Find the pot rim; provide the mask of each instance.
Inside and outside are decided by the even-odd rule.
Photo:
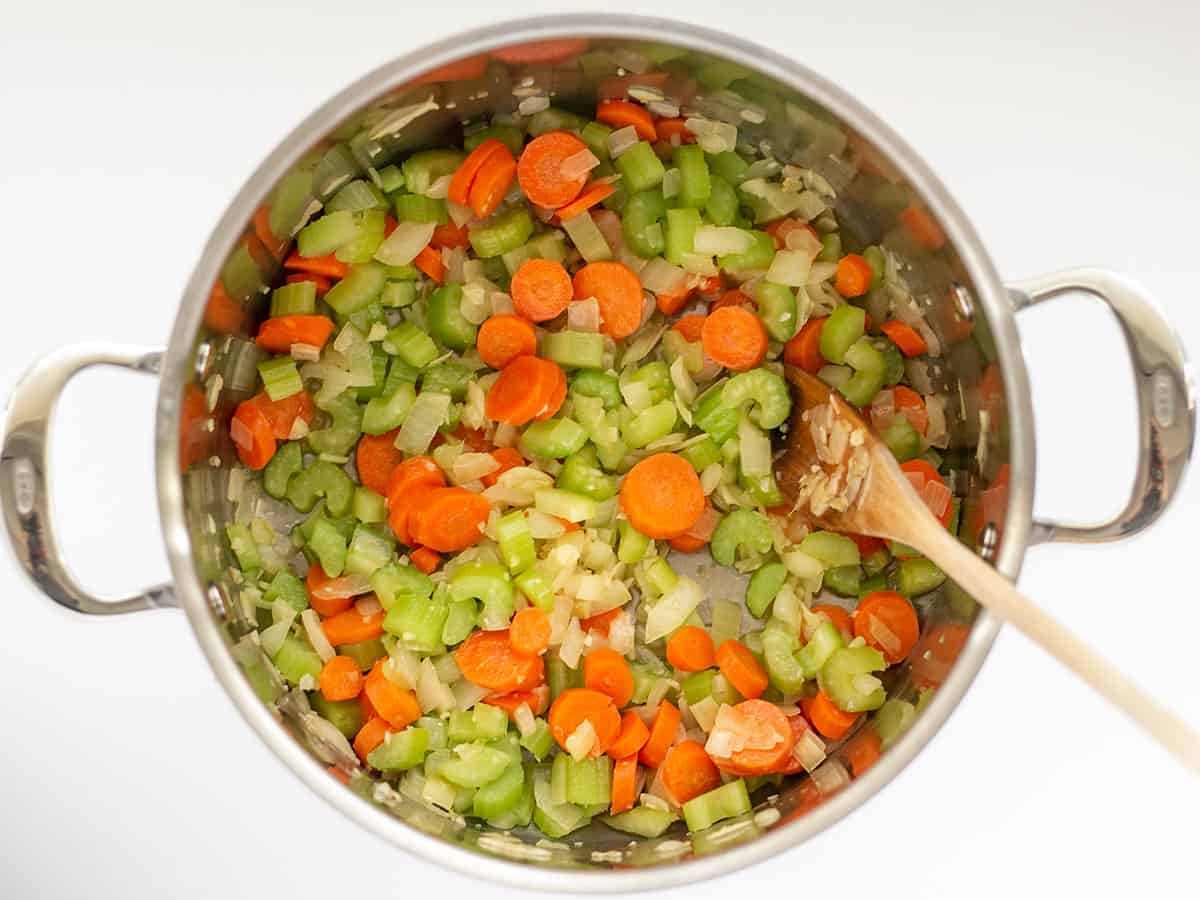
[[[350,109],[356,109],[423,72],[458,59],[512,43],[569,36],[657,40],[728,58],[808,94],[881,149],[935,214],[975,285],[974,301],[989,321],[1004,382],[1010,429],[1011,492],[997,569],[1011,579],[1017,576],[1031,533],[1035,459],[1032,401],[1011,300],[971,224],[940,181],[907,143],[857,100],[805,66],[748,41],[683,21],[615,14],[574,14],[494,23],[415,49],[367,73],[320,106],[284,137],[242,186],[213,230],[184,291],[162,367],[155,437],[160,518],[178,597],[212,669],[241,714],[273,752],[313,791],[350,819],[412,854],[457,872],[521,888],[599,893],[661,889],[721,875],[776,855],[815,836],[850,813],[890,782],[934,736],[973,682],[999,630],[1000,620],[982,609],[950,674],[910,729],[871,770],[806,815],[723,852],[682,862],[622,871],[583,871],[523,864],[460,847],[424,833],[344,788],[291,736],[260,701],[233,658],[193,563],[190,538],[184,521],[182,480],[178,466],[180,399],[190,373],[192,344],[203,314],[205,299],[221,264],[259,204],[282,175]]]

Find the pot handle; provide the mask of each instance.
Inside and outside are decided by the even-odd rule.
[[[1190,369],[1181,341],[1153,301],[1140,286],[1121,275],[1094,267],[1060,271],[1009,285],[1017,311],[1074,291],[1086,292],[1102,300],[1115,315],[1127,343],[1134,372],[1139,424],[1139,457],[1130,499],[1123,510],[1110,521],[1093,524],[1071,524],[1048,521],[1035,521],[1031,542],[1064,541],[1086,543],[1110,541],[1142,532],[1162,514],[1178,490],[1192,450],[1196,428],[1196,405]]]
[[[48,482],[49,427],[54,408],[66,384],[79,372],[93,365],[108,365],[154,375],[158,374],[163,352],[142,347],[102,344],[80,344],[59,349],[39,361],[24,375],[14,390],[5,420],[0,458],[0,504],[9,539],[20,565],[40,589],[55,602],[75,612],[96,615],[106,615],[177,606],[173,585],[160,585],[122,597],[104,598],[95,596],[78,583],[63,562],[54,530]]]

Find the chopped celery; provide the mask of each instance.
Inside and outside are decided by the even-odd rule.
[[[395,550],[395,545],[392,538],[366,525],[360,525],[355,530],[349,545],[345,565],[347,573],[369,576],[389,563]]]
[[[529,213],[524,207],[516,207],[489,220],[490,224],[469,229],[469,240],[477,256],[484,258],[496,257],[522,246],[529,238],[533,230],[533,222]]]
[[[498,140],[506,146],[514,156],[519,156],[524,146],[524,136],[521,130],[514,126],[506,124],[494,124],[472,133],[464,138],[464,149],[469,152],[474,150],[487,140]]]
[[[934,590],[941,586],[946,580],[946,575],[930,560],[924,557],[901,560],[897,570],[897,589],[902,593],[908,596],[918,596]]]
[[[515,510],[500,518],[496,523],[497,540],[504,563],[512,574],[519,574],[529,568],[536,560],[537,556],[533,538],[523,510]]]
[[[303,456],[300,441],[289,441],[281,445],[263,470],[263,487],[267,494],[278,499],[283,499],[286,495],[289,483],[293,475],[299,472],[303,465]]]
[[[657,186],[661,183],[665,174],[665,168],[648,142],[640,141],[613,160],[614,167],[621,174],[624,187],[632,194]]]
[[[791,396],[786,383],[781,376],[765,368],[757,368],[735,375],[725,384],[717,402],[722,408],[736,411],[749,404],[749,417],[754,424],[766,430],[773,430],[785,422],[791,410]],[[713,438],[719,442],[724,442],[710,431]]]
[[[860,565],[848,565],[831,567],[825,571],[822,584],[824,588],[840,596],[847,597],[858,596],[860,584],[862,579],[862,570]]]
[[[387,279],[384,267],[376,263],[367,263],[352,266],[347,275],[336,283],[325,295],[324,300],[338,315],[347,316],[365,307],[380,296]]]
[[[673,161],[680,173],[680,187],[677,199],[680,206],[703,209],[709,201],[712,189],[709,170],[703,150],[697,145],[680,145],[673,152]]]
[[[315,313],[316,307],[316,283],[307,280],[285,284],[275,289],[272,293],[269,313],[271,317],[294,315],[311,315]]]
[[[520,801],[524,791],[525,773],[519,761],[514,764],[510,764],[497,779],[479,788],[474,795],[472,811],[475,816],[489,821],[503,815],[515,808]]]
[[[286,495],[288,500],[298,511],[307,512],[313,508],[318,497],[324,498],[327,510],[335,517],[344,516],[349,512],[353,499],[355,485],[349,476],[339,466],[319,459],[290,478]]]
[[[349,657],[355,661],[361,671],[368,672],[376,662],[386,656],[387,652],[380,638],[373,638],[356,643],[341,645],[338,649],[338,653]]]
[[[745,781],[739,778],[713,790],[694,798],[683,804],[682,811],[688,830],[694,832],[703,830],[722,820],[751,812],[751,805]]]
[[[256,544],[248,526],[238,523],[230,523],[225,528],[228,541],[242,571],[247,572],[256,571],[262,567],[262,562]]]
[[[628,446],[637,449],[643,448],[651,443],[664,437],[674,431],[678,418],[678,409],[673,399],[664,399],[641,411],[621,427],[621,436]]]
[[[603,403],[604,409],[614,409],[621,405],[621,396],[617,377],[612,374],[591,370],[577,372],[571,379],[571,393],[578,396],[599,398]]]
[[[617,495],[619,487],[619,478],[607,475],[598,467],[595,451],[589,448],[585,448],[567,458],[556,480],[556,486],[563,490],[588,497],[597,501],[603,501]]]
[[[787,567],[782,563],[775,562],[766,564],[755,571],[748,582],[745,600],[748,611],[757,618],[763,618],[788,576]]]
[[[507,570],[501,564],[479,561],[474,561],[463,564],[455,571],[449,582],[450,596],[457,601],[467,599],[478,600],[482,605],[478,621],[479,626],[486,630],[498,630],[506,628],[514,612],[514,590]]]
[[[565,519],[570,522],[581,523],[596,516],[596,502],[590,498],[555,488],[543,488],[535,492],[535,507],[542,512]]]
[[[720,255],[717,260],[718,266],[727,273],[735,274],[768,269],[775,254],[775,247],[773,239],[770,234],[762,231],[749,231],[754,240],[753,245],[747,250],[741,253]]]
[[[449,220],[446,202],[440,199],[436,199],[417,194],[398,194],[392,199],[397,219],[402,222],[433,223],[439,225],[446,224]]]
[[[836,308],[826,320],[820,332],[819,347],[822,356],[831,363],[839,365],[844,362],[846,352],[864,335],[866,314],[863,309],[849,304],[845,304]]]
[[[266,392],[272,401],[280,401],[303,391],[303,384],[295,360],[286,356],[278,356],[260,362],[257,367]]]
[[[888,448],[896,458],[898,462],[904,463],[916,458],[921,454],[921,436],[905,416],[899,416],[885,428],[880,435]]]
[[[845,645],[840,633],[832,623],[826,621],[819,624],[813,630],[809,640],[796,655],[807,679],[817,677],[822,668],[833,653]]]
[[[800,550],[812,557],[819,560],[827,567],[858,565],[860,561],[858,546],[849,537],[826,531],[815,531],[804,537],[798,546]]]
[[[548,613],[552,610],[554,602],[554,593],[551,581],[541,570],[535,567],[526,570],[515,578],[515,585],[529,601]]]
[[[443,628],[441,639],[443,644],[450,646],[457,645],[467,638],[475,628],[478,617],[478,604],[473,598],[464,598],[459,600],[451,598],[448,605],[448,613]]]
[[[363,705],[357,698],[343,701],[329,701],[318,691],[309,694],[309,701],[314,711],[327,720],[348,739],[353,739],[364,723]]]
[[[420,654],[440,654],[444,649],[441,638],[448,613],[448,604],[446,598],[436,591],[432,597],[425,598],[418,595],[408,594],[399,596],[389,608],[383,623],[384,631],[395,636],[404,648]]]
[[[694,252],[694,243],[695,233],[702,223],[700,215],[696,209],[686,208],[667,209],[665,234],[664,255],[667,261],[674,265],[682,265],[686,256]]]
[[[552,131],[579,131],[587,124],[588,120],[578,114],[559,108],[549,107],[532,115],[526,125],[526,130],[531,137],[536,137]]]
[[[455,283],[442,285],[427,298],[427,309],[430,329],[434,338],[450,349],[462,351],[474,346],[478,327],[466,319],[461,312],[462,296],[462,285]]]
[[[397,357],[408,365],[418,369],[423,368],[437,358],[439,352],[432,338],[411,322],[402,322],[388,332],[381,345],[384,351]]]
[[[347,556],[347,541],[327,519],[317,520],[307,546],[316,557],[325,573],[331,577],[336,577],[342,574]]]
[[[511,764],[511,758],[501,750],[478,743],[467,743],[456,746],[452,752],[452,756],[440,766],[440,777],[459,787],[478,788],[490,783],[500,777]]]
[[[646,258],[650,258],[660,255],[665,247],[663,229],[659,223],[666,216],[666,207],[661,190],[655,188],[634,193],[629,198],[622,212],[622,233],[626,244],[637,255]]]
[[[520,746],[527,751],[539,762],[547,757],[555,744],[552,733],[545,719],[536,718],[534,730],[520,739]]]
[[[465,156],[461,151],[449,149],[433,149],[415,153],[402,163],[402,171],[406,189],[414,194],[426,194],[434,181],[457,170]]]
[[[587,431],[572,419],[552,418],[531,423],[521,435],[521,448],[524,455],[542,459],[562,459],[582,449],[588,438]]]
[[[789,287],[764,280],[760,281],[755,289],[754,294],[759,316],[770,337],[781,342],[789,341],[796,333],[798,308],[795,294]]]
[[[806,678],[805,668],[797,658],[798,642],[795,632],[788,626],[784,625],[777,619],[772,619],[762,633],[762,646],[765,665],[772,687],[784,694],[796,694],[803,688]]]
[[[368,764],[379,770],[387,772],[410,770],[422,764],[429,747],[429,733],[421,727],[410,726],[399,732],[388,733],[383,742],[370,752],[367,759]]]
[[[603,366],[605,347],[605,337],[599,333],[564,330],[547,334],[542,340],[541,355],[567,369],[577,368],[590,369],[597,369]]]
[[[308,594],[305,582],[287,569],[283,569],[277,572],[265,591],[263,596],[264,602],[271,603],[276,599],[283,599],[299,613],[309,606]]]
[[[490,741],[500,739],[507,733],[508,719],[504,710],[500,707],[478,702],[471,710],[454,710],[450,714],[447,726],[447,739],[452,744],[475,741]]]
[[[733,565],[740,551],[764,554],[773,547],[773,538],[770,525],[765,516],[757,511],[738,507],[723,517],[718,524],[711,538],[710,549],[714,560],[723,565]]]
[[[647,806],[638,806],[614,816],[604,816],[602,821],[613,829],[645,838],[658,838],[678,819],[671,812]]]
[[[680,455],[690,463],[698,473],[703,472],[710,465],[721,462],[721,451],[717,443],[709,437],[680,451]]]
[[[299,685],[303,678],[310,677],[315,682],[319,678],[323,663],[321,658],[305,639],[289,633],[272,658],[272,662],[285,680],[292,685]]]
[[[867,339],[861,339],[852,345],[845,353],[843,358],[853,371],[852,377],[839,389],[850,403],[861,408],[869,405],[883,385],[885,370],[885,361],[883,356]]]
[[[413,386],[407,382],[403,382],[387,395],[370,399],[364,409],[362,419],[362,431],[370,435],[381,435],[400,427],[404,422],[416,400],[416,392]]]
[[[566,791],[566,801],[581,806],[607,803],[611,795],[611,760],[605,755],[577,760],[566,757],[567,778]]]
[[[731,226],[736,221],[739,203],[735,189],[726,179],[713,173],[710,177],[710,195],[705,206],[706,217],[714,224],[720,226]]]
[[[434,590],[434,583],[430,577],[411,566],[392,563],[375,571],[370,577],[371,587],[385,609],[391,609],[400,598],[410,596],[423,599],[431,596]]]
[[[885,670],[887,664],[882,654],[872,646],[850,647],[836,649],[823,664],[817,676],[820,688],[838,708],[846,712],[861,712],[876,709],[883,705],[886,695],[883,685],[872,673]]]

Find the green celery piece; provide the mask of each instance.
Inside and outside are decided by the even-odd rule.
[[[387,734],[384,741],[368,754],[367,761],[369,765],[384,772],[403,771],[415,768],[423,763],[429,747],[429,733],[422,728],[410,725],[401,731]]]
[[[626,520],[621,520],[619,524],[619,532],[618,557],[619,561],[629,565],[639,562],[645,555],[649,549],[652,542],[650,538],[637,530]]]
[[[729,566],[734,564],[740,547],[761,554],[768,552],[773,547],[773,538],[769,522],[764,515],[754,510],[743,508],[736,508],[721,519],[713,533],[710,544],[710,550],[714,560],[720,564]]]
[[[468,599],[481,601],[482,606],[478,621],[480,627],[486,630],[498,630],[506,627],[514,612],[514,591],[508,571],[501,564],[478,561],[471,561],[460,566],[454,573],[449,582],[449,591],[452,599],[459,601]]]
[[[231,523],[226,526],[226,535],[232,550],[238,562],[239,568],[244,572],[252,572],[262,568],[262,561],[256,544],[248,526],[238,523]]]
[[[858,546],[848,537],[828,531],[815,531],[805,536],[798,546],[800,550],[820,561],[827,567],[848,566],[859,565],[861,561]]]
[[[510,757],[503,751],[477,743],[459,744],[454,748],[452,758],[446,761],[440,768],[440,777],[459,787],[479,788],[494,781],[501,776],[511,763]]]
[[[937,589],[946,581],[946,575],[930,560],[924,557],[901,560],[897,570],[897,589],[907,596],[919,596]]]
[[[362,672],[369,672],[376,662],[386,656],[387,652],[380,638],[372,638],[364,641],[338,646],[338,653],[349,657],[355,661]]]
[[[435,585],[431,578],[414,567],[397,563],[392,563],[377,570],[370,576],[371,586],[383,607],[390,610],[401,597],[411,596],[421,598],[428,598],[433,594]]]
[[[853,376],[839,389],[849,402],[860,408],[868,406],[882,387],[884,382],[886,363],[882,354],[866,339],[861,339],[850,347],[844,354],[844,360],[853,370]]]
[[[285,680],[292,685],[299,685],[304,676],[310,676],[314,682],[319,678],[323,663],[322,659],[305,639],[289,634],[271,660]]]
[[[508,721],[506,712],[501,707],[479,703],[470,710],[455,710],[450,713],[448,724],[447,739],[452,744],[476,741],[492,741],[502,738],[507,733]]]
[[[435,341],[412,322],[402,322],[388,332],[381,344],[382,350],[397,357],[409,366],[420,369],[425,367],[440,355]]]
[[[294,475],[288,484],[287,499],[298,511],[307,512],[313,508],[318,497],[324,498],[327,510],[336,518],[348,514],[352,504],[355,486],[349,476],[338,466],[330,462],[318,460]]]
[[[448,646],[457,645],[467,638],[475,628],[478,617],[478,604],[474,599],[466,598],[461,600],[449,599],[448,612],[442,633],[442,643]]]
[[[357,442],[361,434],[362,410],[350,392],[345,392],[324,403],[318,401],[317,405],[331,416],[331,424],[326,428],[312,431],[305,437],[309,447],[315,454],[347,455]]]
[[[574,420],[562,418],[552,418],[541,421],[536,421],[527,426],[521,437],[521,449],[524,455],[544,459],[562,459],[582,449],[588,438],[588,432]]]
[[[427,655],[440,655],[444,648],[441,640],[449,609],[447,599],[436,592],[428,598],[412,594],[400,595],[388,610],[383,623],[384,631],[395,636],[402,647],[417,653]]]
[[[489,224],[469,229],[468,236],[473,249],[478,257],[485,259],[500,256],[525,244],[533,232],[533,222],[528,210],[523,207],[515,207],[509,211],[498,215],[489,220]]]
[[[821,622],[813,631],[808,642],[796,655],[806,678],[816,677],[832,654],[844,646],[844,642],[840,633],[831,622]]]
[[[790,414],[792,405],[790,392],[783,377],[765,368],[756,368],[733,376],[724,386],[719,402],[723,407],[738,410],[749,404],[748,415],[753,423],[764,430],[771,431],[784,423]]]
[[[375,262],[352,266],[348,274],[331,287],[324,297],[324,301],[340,316],[347,316],[364,308],[379,297],[387,280],[384,267]]]
[[[762,566],[753,573],[748,583],[745,600],[748,611],[757,618],[762,619],[789,575],[784,563],[774,562]]]
[[[567,802],[580,806],[587,806],[607,803],[611,796],[611,760],[605,755],[577,760],[567,757]]]
[[[461,313],[462,289],[461,284],[449,283],[438,288],[428,297],[427,306],[430,329],[434,337],[445,346],[453,350],[462,351],[474,346],[478,327],[467,320]]]
[[[666,170],[649,143],[645,141],[640,141],[613,160],[614,167],[622,176],[623,187],[632,194],[655,187],[662,182]]]
[[[520,802],[524,792],[525,774],[521,763],[517,763],[509,765],[497,779],[479,788],[474,795],[472,812],[476,817],[487,820],[495,819],[513,810]]]
[[[343,573],[347,552],[347,541],[327,519],[321,518],[316,521],[307,545],[319,562],[324,572],[331,577],[338,577]]]
[[[547,757],[555,745],[554,739],[547,722],[540,717],[535,720],[535,727],[533,731],[520,738],[520,746],[527,751],[539,762]]]
[[[465,157],[465,153],[452,149],[434,149],[417,152],[402,163],[402,170],[406,189],[413,193],[424,195],[438,178],[455,172]]]
[[[771,685],[777,690],[786,695],[799,693],[803,687],[806,679],[804,668],[798,660],[796,654],[799,648],[796,634],[788,627],[774,618],[762,632],[763,657]]]
[[[644,806],[638,806],[615,816],[606,816],[602,818],[604,824],[619,831],[649,839],[656,838],[664,834],[677,819],[671,812]]]
[[[749,813],[752,809],[745,781],[740,778],[692,799],[683,804],[682,811],[688,830],[694,832],[701,831],[722,820]]]
[[[857,597],[862,579],[862,566],[853,565],[831,567],[825,571],[822,584],[824,588],[839,596],[848,597]]]
[[[664,255],[667,261],[674,265],[682,265],[686,255],[694,252],[695,231],[703,224],[698,210],[689,208],[673,208],[666,211],[666,222]]]
[[[309,606],[308,594],[305,582],[289,570],[283,569],[277,572],[264,593],[264,602],[271,603],[276,599],[283,599],[297,611],[301,612]]]
[[[826,320],[821,329],[819,344],[821,355],[831,363],[838,365],[844,363],[846,351],[864,335],[866,314],[863,309],[849,304],[845,304],[836,308]]]
[[[343,701],[329,701],[318,691],[309,693],[309,701],[314,711],[327,720],[345,736],[349,739],[353,739],[364,723],[363,706],[357,698]]]
[[[781,342],[787,342],[796,334],[798,309],[795,293],[789,287],[764,280],[758,283],[754,293],[758,314],[771,338]]]
[[[517,509],[498,519],[496,525],[497,539],[504,564],[513,575],[519,574],[533,565],[537,558],[535,544],[523,510]]]
[[[585,397],[595,397],[602,400],[604,409],[614,409],[621,405],[622,401],[617,377],[611,374],[592,370],[584,370],[574,374],[571,379],[571,394]]]
[[[681,206],[704,209],[711,196],[712,188],[709,169],[704,152],[697,144],[677,146],[673,152],[673,161],[680,173],[680,188],[676,199]]]
[[[289,441],[282,444],[267,464],[263,471],[263,487],[267,494],[278,499],[283,499],[286,495],[290,479],[303,468],[303,455],[300,441]]]
[[[366,525],[358,525],[355,530],[348,547],[346,562],[346,571],[351,574],[369,576],[389,563],[392,559],[395,552],[395,541],[390,535]]]
[[[881,652],[872,647],[863,646],[851,648],[845,647],[835,650],[824,663],[817,676],[820,690],[827,695],[838,708],[846,712],[862,712],[876,709],[883,705],[886,695],[882,683],[875,677],[865,678],[872,673],[883,671],[888,666]]]

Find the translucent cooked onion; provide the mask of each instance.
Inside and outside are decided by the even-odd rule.
[[[632,656],[636,649],[635,626],[633,617],[628,611],[624,610],[613,618],[609,625],[608,639],[611,647],[619,653],[627,657]]]
[[[607,136],[606,141],[609,152],[611,158],[615,159],[638,143],[639,139],[635,127],[631,125],[613,131]]]
[[[572,302],[567,307],[567,330],[594,333],[599,331],[602,321],[598,301],[593,296],[585,299]]]
[[[336,651],[328,640],[321,626],[320,618],[314,609],[305,609],[300,615],[300,618],[310,643],[323,661],[327,661],[336,655]]]
[[[925,482],[920,492],[922,499],[930,510],[936,517],[941,518],[949,507],[952,501],[953,495],[949,488],[940,480],[930,479]]]
[[[894,391],[890,389],[885,389],[878,392],[871,402],[870,415],[871,423],[875,429],[882,431],[892,424],[895,418]]]
[[[535,716],[527,703],[521,703],[515,709],[513,713],[513,720],[519,733],[523,737],[527,737],[536,731],[537,725]]]
[[[645,627],[645,641],[651,643],[680,627],[698,606],[704,597],[704,591],[698,583],[686,576],[680,576],[675,585],[654,603],[649,610]]]
[[[844,765],[836,759],[829,759],[815,770],[811,775],[813,782],[820,794],[826,796],[839,790],[850,782],[850,776]]]
[[[690,710],[700,728],[707,732],[711,732],[715,724],[719,706],[712,696],[706,696],[696,703],[691,705]]]
[[[415,455],[424,454],[428,449],[437,431],[446,421],[451,402],[451,395],[423,390],[419,393],[404,422],[396,439],[396,447],[404,452]]]
[[[811,728],[806,728],[802,735],[798,738],[793,748],[793,756],[807,772],[811,773],[815,771],[826,758],[826,747],[824,743]]]
[[[395,266],[407,265],[431,242],[436,223],[400,222],[392,233],[383,241],[373,257],[386,265]]]
[[[531,96],[522,99],[518,105],[518,113],[523,116],[530,116],[543,111],[550,107],[550,99],[545,96]]]
[[[737,127],[728,123],[699,117],[690,117],[685,120],[685,126],[696,138],[697,142],[706,153],[720,153],[734,150],[737,145]]]
[[[685,287],[688,273],[682,268],[671,264],[661,257],[655,257],[650,260],[640,274],[643,288],[656,294],[675,294],[681,292]]]
[[[472,324],[477,325],[482,324],[492,313],[486,282],[468,282],[463,288],[460,310],[464,318]]]
[[[737,227],[703,225],[696,229],[693,246],[694,253],[709,255],[723,255],[744,253],[753,246],[754,238],[748,231]]]
[[[459,247],[450,248],[446,247],[441,249],[441,257],[446,270],[445,280],[457,283],[463,282],[463,271],[466,260],[466,250]]]
[[[456,705],[456,699],[452,690],[441,681],[431,660],[426,658],[420,665],[416,689],[416,697],[422,712],[441,711],[448,711],[454,709]]]
[[[772,451],[770,439],[765,432],[753,425],[747,418],[743,417],[739,422],[738,430],[739,442],[739,457],[743,474],[749,477],[762,477],[772,474]]]
[[[585,260],[589,262],[605,261],[611,259],[612,253],[609,244],[589,213],[585,211],[561,222],[562,227]]]
[[[597,735],[594,727],[589,719],[585,718],[580,724],[568,737],[564,744],[564,748],[571,756],[577,762],[589,756],[595,746]]]
[[[425,191],[425,196],[434,199],[443,199],[447,198],[449,188],[453,175],[448,174],[439,177],[433,181]]]
[[[475,684],[464,678],[455,684],[451,689],[455,700],[455,708],[459,710],[466,710],[473,706],[485,697],[490,691]]]
[[[586,148],[564,159],[560,165],[560,174],[564,180],[573,181],[585,176],[600,164],[600,160],[590,150]]]
[[[572,617],[564,633],[559,651],[559,657],[567,666],[573,669],[578,667],[583,648],[586,635],[581,629],[578,618]]]
[[[871,615],[868,619],[867,627],[868,633],[874,643],[880,647],[888,657],[895,657],[903,649],[903,641],[877,616]],[[874,688],[868,688],[867,693]],[[879,679],[873,679],[876,683]]]
[[[491,453],[469,452],[460,454],[453,462],[451,468],[451,480],[458,485],[479,479],[497,470],[501,466]]]
[[[447,207],[449,216],[451,220],[456,226],[460,228],[472,221],[474,217],[474,211],[468,206],[461,205],[451,200],[447,200]]]
[[[510,295],[506,293],[498,291],[491,293],[490,298],[492,315],[511,315],[516,311]]]
[[[805,284],[809,277],[812,259],[806,251],[788,250],[780,250],[775,255],[766,273],[765,277],[768,281],[792,287],[799,287]]]
[[[817,261],[813,263],[809,273],[809,277],[807,283],[811,285],[820,284],[827,281],[836,275],[837,268],[837,264],[832,262]]]
[[[371,585],[368,577],[358,574],[347,574],[327,581],[310,589],[313,598],[320,600],[340,599],[365,594],[371,592]]]
[[[551,632],[550,647],[560,646],[572,619],[573,603],[571,599],[561,594],[555,596],[553,607],[550,614]]]

